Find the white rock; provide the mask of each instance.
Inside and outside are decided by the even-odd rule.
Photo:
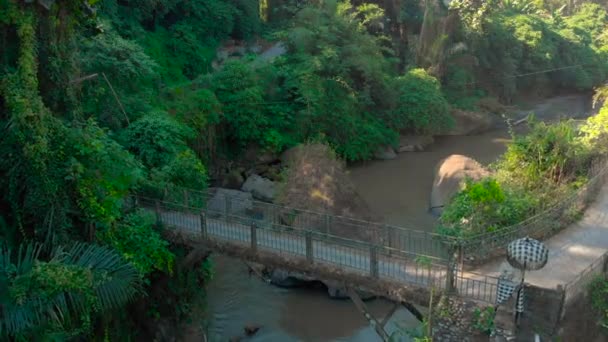
[[[266,178],[264,178],[256,174],[253,174],[247,178],[241,189],[243,191],[248,192],[252,194],[254,198],[265,201],[273,202],[275,200],[277,192],[276,183]]]

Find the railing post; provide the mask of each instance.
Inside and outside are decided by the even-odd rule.
[[[188,190],[184,189],[183,191],[184,201],[184,206],[187,207],[189,206]]]
[[[325,234],[327,235],[331,234],[330,233],[331,218],[329,214],[330,213],[326,213],[325,216]]]
[[[378,250],[376,246],[377,245],[372,244],[370,247],[370,275],[375,278],[379,278],[378,265]]]
[[[207,240],[207,227],[205,214],[206,213],[202,212],[200,214],[200,221],[201,237],[203,240]]]
[[[161,225],[162,224],[161,213],[161,209],[160,202],[157,198],[157,200],[155,200],[155,210],[157,225]]]
[[[455,291],[455,275],[456,261],[454,257],[454,253],[453,253],[449,255],[447,267],[446,282],[446,291],[448,294],[456,292]]]
[[[391,256],[392,256],[393,252],[392,253],[393,245],[393,232],[394,232],[393,228],[385,224],[386,225],[383,225],[384,230],[387,232],[387,239],[388,255]]]
[[[227,194],[225,197],[225,206],[224,211],[225,220],[226,222],[230,222],[231,204],[231,199]]]
[[[308,262],[312,264],[314,262],[313,247],[312,232],[307,230],[305,233],[306,253],[306,258]]]
[[[257,230],[256,223],[254,222],[252,222],[250,226],[251,246],[251,248],[253,252],[257,252]]]

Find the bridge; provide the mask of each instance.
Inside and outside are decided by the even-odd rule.
[[[548,284],[532,284],[550,292],[555,299],[558,314],[551,318],[551,325],[563,318],[565,305],[574,301],[594,276],[608,269],[608,252],[604,246],[595,246],[608,236],[608,219],[600,219],[608,206],[608,188],[602,190],[603,195],[589,209],[580,222],[563,231],[564,223],[585,210],[604,185],[608,175],[608,164],[603,162],[591,170],[588,184],[557,204],[518,224],[493,232],[458,240],[422,231],[281,206],[254,200],[222,191],[199,192],[188,189],[180,189],[153,195],[136,194],[134,204],[155,214],[157,222],[179,237],[218,252],[271,267],[293,271],[308,278],[341,285],[383,339],[388,339],[384,326],[398,305],[404,305],[416,315],[416,310],[410,303],[427,304],[431,293],[443,292],[492,305],[496,302],[498,286],[497,265],[491,262],[481,266],[476,273],[464,271],[462,262],[466,259],[486,260],[496,252],[504,252],[504,247],[512,240],[525,235],[542,239],[551,236],[547,243],[552,246],[552,256],[544,274],[544,280],[552,280],[545,273],[558,274],[563,264],[577,264],[579,276],[569,274]],[[382,322],[369,314],[356,289],[392,300],[397,304]],[[566,249],[560,247],[561,235],[567,236],[568,244],[575,242],[596,252],[587,259],[565,253]],[[599,257],[594,262],[587,260],[592,257]]]
[[[465,272],[455,262],[452,242],[441,236],[432,233],[292,208],[236,197],[225,193],[203,192],[181,189],[178,194],[165,192],[161,199],[140,196],[136,197],[137,205],[155,213],[158,223],[195,243],[201,243],[215,251],[249,261],[297,272],[311,278],[343,285],[355,303],[378,328],[383,325],[366,313],[365,306],[356,295],[355,289],[360,290],[395,301],[400,304],[415,303],[427,305],[431,288],[436,292],[446,291],[466,298],[494,304],[496,297],[498,278]]]

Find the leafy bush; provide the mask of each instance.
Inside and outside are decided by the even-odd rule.
[[[150,180],[158,189],[162,189],[173,186],[201,190],[206,190],[208,178],[205,167],[202,163],[194,154],[191,150],[184,150],[176,155],[172,161],[158,169],[154,169],[150,176]]]
[[[579,138],[584,147],[595,153],[605,154],[608,153],[608,105],[604,105],[596,115],[588,118],[584,124],[580,126],[580,132],[581,134]]]
[[[131,263],[140,273],[143,278],[155,270],[168,273],[173,273],[173,265],[175,257],[169,249],[169,243],[154,229],[155,219],[152,214],[141,211],[136,212],[126,215],[118,224],[104,230],[99,233],[99,238],[104,242],[119,252],[125,260]]]
[[[390,119],[392,126],[399,130],[404,129],[412,130],[418,132],[433,133],[437,133],[453,125],[453,120],[449,113],[449,107],[447,102],[441,91],[439,81],[422,69],[412,69],[403,76],[396,78],[393,83],[393,87],[398,93],[397,105]]]
[[[608,279],[604,276],[597,276],[589,285],[589,291],[591,302],[592,308],[598,313],[599,317],[599,323],[603,328],[608,329]]]
[[[547,184],[559,184],[571,182],[584,173],[589,152],[578,142],[576,129],[571,121],[564,121],[554,124],[548,124],[536,121],[530,116],[529,121],[530,132],[524,135],[515,136],[513,141],[508,147],[507,152],[503,155],[498,163],[499,176],[510,179],[514,184],[518,183],[525,188],[530,189]]]
[[[66,162],[66,171],[65,180],[74,185],[73,195],[86,221],[101,224],[109,224],[115,221],[120,217],[124,198],[132,187],[136,186],[142,179],[143,175],[141,165],[121,146],[109,137],[107,132],[98,127],[93,121],[89,121],[85,126],[70,128],[64,138],[67,145],[63,148],[71,157]]]
[[[485,334],[490,335],[495,328],[495,321],[494,323],[496,313],[494,307],[489,306],[481,310],[478,308],[476,308],[473,313],[473,317],[472,324],[474,328]]]
[[[241,61],[233,60],[225,63],[222,69],[213,75],[211,82],[216,95],[223,106],[223,120],[226,124],[228,132],[228,136],[233,138],[242,148],[249,143],[256,142],[260,140],[266,127],[270,124],[270,118],[266,116],[262,106],[264,93],[252,68],[247,64]]]
[[[380,145],[394,142],[396,135],[383,118],[394,103],[389,94],[389,61],[385,56],[393,53],[384,47],[382,38],[369,33],[367,25],[372,25],[381,10],[376,6],[353,6],[348,2],[328,1],[305,6],[295,15],[292,27],[280,33],[288,48],[288,54],[275,64],[283,71],[282,86],[287,89],[286,99],[294,102],[294,114],[303,118],[297,128],[304,140],[312,138],[325,140],[347,160],[369,159]]]
[[[450,202],[445,208],[440,218],[440,233],[451,236],[464,236],[495,231],[519,222],[524,219],[534,206],[533,202],[526,194],[518,193],[505,189],[494,179],[487,178],[477,182],[466,180],[463,188]]]
[[[142,161],[144,165],[150,168],[161,167],[172,161],[175,156],[188,148],[187,140],[193,138],[194,134],[192,130],[181,123],[170,117],[164,112],[152,112],[133,123],[123,133],[123,142],[126,147],[130,151]]]

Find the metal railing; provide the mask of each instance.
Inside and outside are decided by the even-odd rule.
[[[171,229],[177,229],[181,232],[203,240],[213,240],[234,245],[255,252],[263,251],[281,257],[303,261],[311,265],[324,265],[336,268],[343,272],[366,276],[372,279],[380,279],[427,288],[433,287],[440,290],[449,290],[463,297],[493,303],[496,295],[497,278],[467,273],[463,273],[455,269],[454,264],[435,256],[419,254],[389,246],[359,239],[332,234],[332,230],[296,228],[274,220],[268,220],[252,211],[218,210],[207,205],[202,208],[138,196],[136,205],[155,214],[159,223]],[[427,236],[421,235],[423,239]]]
[[[567,303],[576,298],[587,291],[590,283],[597,277],[606,273],[608,262],[608,252],[606,252],[580,273],[578,274],[576,278],[571,281],[564,286],[566,303]]]
[[[215,189],[206,192],[180,188],[175,188],[156,195],[143,194],[136,197],[151,201],[157,199],[162,201],[164,207],[183,210],[186,206],[190,210],[208,212],[211,218],[231,217],[237,220],[256,220],[259,225],[268,225],[297,230],[311,230],[324,233],[330,236],[346,237],[363,243],[372,242],[376,245],[400,253],[414,257],[423,256],[438,259],[447,260],[452,257],[454,243],[452,238],[425,231],[395,226],[376,222],[366,221],[354,218],[334,215],[273,204],[235,195],[229,195],[225,192],[219,192]]]

